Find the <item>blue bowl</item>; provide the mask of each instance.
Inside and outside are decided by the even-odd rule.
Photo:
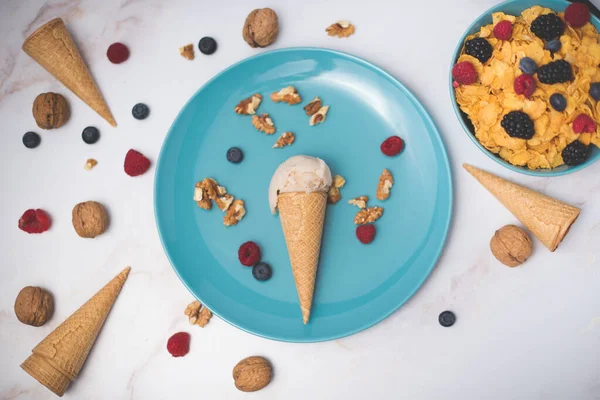
[[[558,12],[564,11],[569,4],[571,3],[565,0],[509,0],[495,6],[485,12],[470,25],[460,39],[454,52],[451,64],[449,70],[449,88],[452,100],[453,107],[458,119],[468,136],[478,148],[496,162],[516,172],[534,176],[547,177],[551,177],[560,176],[572,173],[587,167],[600,159],[600,149],[591,144],[591,150],[589,158],[583,164],[576,166],[569,166],[563,165],[553,169],[543,169],[531,170],[526,167],[514,166],[497,155],[491,152],[482,145],[477,139],[471,123],[466,115],[460,109],[458,104],[455,99],[451,70],[460,55],[462,47],[467,37],[479,31],[482,26],[492,23],[492,13],[499,12],[514,15],[519,15],[526,9],[536,5],[552,9]],[[600,20],[592,14],[592,23],[600,32]]]

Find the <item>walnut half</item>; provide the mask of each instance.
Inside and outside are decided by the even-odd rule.
[[[290,145],[295,142],[295,137],[294,133],[290,132],[284,132],[278,139],[274,145],[271,147],[276,148],[282,148],[286,146]]]
[[[390,171],[385,168],[380,176],[376,194],[376,198],[380,200],[386,200],[390,195],[390,191],[393,185],[394,180]]]
[[[187,306],[184,313],[188,318],[191,325],[197,325],[203,327],[208,323],[212,316],[212,312],[205,307],[198,301],[194,301]]]
[[[277,103],[282,102],[292,105],[297,104],[301,102],[301,98],[297,91],[297,89],[293,86],[289,86],[282,89],[277,92],[273,92],[271,95],[271,100]]]
[[[370,208],[361,209],[356,215],[354,219],[354,224],[361,225],[374,222],[382,216],[383,212],[383,208],[379,207],[368,207]]]
[[[259,94],[255,94],[243,100],[233,109],[237,114],[246,115],[254,115],[259,106],[262,100],[262,96]]]
[[[340,38],[347,37],[355,33],[355,27],[348,21],[342,20],[335,23],[329,26],[326,30],[329,36],[336,36]]]
[[[260,131],[268,135],[275,133],[276,129],[272,120],[268,113],[264,113],[259,116],[254,114],[252,117],[252,123],[255,128]]]
[[[312,126],[321,123],[325,121],[329,106],[322,106],[316,113],[312,115],[308,123]]]
[[[322,106],[322,100],[318,97],[316,97],[308,103],[304,108],[305,111],[308,116],[311,116],[318,112]]]

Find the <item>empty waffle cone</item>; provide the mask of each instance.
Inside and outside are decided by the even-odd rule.
[[[558,246],[568,232],[571,226],[577,218],[581,210],[568,204],[548,196],[511,182],[489,173],[467,164],[463,164],[464,168],[474,177],[491,193],[543,243],[551,251],[555,251]]]
[[[285,193],[278,195],[277,204],[279,211],[280,219],[287,247],[298,296],[304,324],[308,323],[310,316],[321,244],[324,220],[326,210],[327,194],[323,192],[296,192],[292,193]]]
[[[45,69],[113,126],[117,125],[103,97],[89,71],[62,19],[57,18],[48,22],[39,28],[26,39],[22,46],[23,50]]]
[[[32,350],[32,355],[22,363],[21,367],[29,374],[57,395],[62,396],[71,382],[76,379],[107,317],[129,274],[130,267],[127,267],[44,339]]]

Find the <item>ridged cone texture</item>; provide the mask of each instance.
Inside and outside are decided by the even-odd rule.
[[[571,226],[580,214],[580,209],[548,196],[519,185],[467,164],[462,166],[491,193],[517,218],[551,251],[555,251],[568,232]]]
[[[117,125],[110,110],[89,71],[62,19],[57,18],[48,22],[39,28],[28,37],[22,45],[22,49],[52,75],[94,110],[103,118],[113,126]]]
[[[277,203],[282,227],[299,299],[304,325],[309,322],[321,245],[322,234],[327,202],[327,194],[323,192],[295,192],[279,194]]]
[[[44,339],[32,350],[32,355],[20,365],[24,370],[57,395],[62,396],[71,382],[76,379],[105,321],[129,274],[130,267],[127,267],[68,318]]]

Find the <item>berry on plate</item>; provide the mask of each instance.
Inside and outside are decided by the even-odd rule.
[[[127,152],[125,159],[124,164],[124,170],[128,175],[133,177],[141,175],[145,173],[150,167],[150,160],[141,153],[135,150],[131,149]]]
[[[48,230],[51,225],[51,221],[49,216],[44,210],[40,209],[29,209],[21,216],[18,222],[18,227],[23,231],[32,234],[42,233]]]
[[[265,281],[271,278],[272,274],[272,269],[270,265],[266,263],[262,262],[260,262],[253,266],[252,273],[254,278],[259,281]]]
[[[250,267],[260,262],[261,258],[261,253],[260,249],[257,244],[251,241],[243,243],[240,247],[238,251],[238,258],[242,265]]]
[[[231,147],[227,152],[226,157],[228,161],[235,164],[239,163],[243,160],[244,156],[243,152],[240,148],[236,147]]]
[[[404,142],[398,135],[389,137],[381,144],[380,149],[382,153],[388,156],[395,156],[399,154],[403,150],[404,146]]]
[[[574,28],[578,28],[583,26],[590,21],[591,17],[589,9],[586,4],[580,3],[571,3],[565,10],[564,16],[567,23]]]
[[[361,225],[356,228],[356,235],[359,241],[364,244],[368,244],[372,242],[374,239],[376,233],[376,229],[374,225],[372,224],[367,224],[365,225]]]
[[[506,20],[498,22],[493,29],[493,33],[496,38],[500,40],[508,40],[511,38],[512,34],[513,27],[511,22],[507,20]]]
[[[534,78],[530,75],[522,74],[515,79],[514,84],[514,89],[515,93],[524,95],[527,98],[531,97],[535,91],[536,85]]]
[[[475,83],[477,80],[477,73],[474,66],[468,61],[464,61],[456,64],[452,69],[452,76],[455,81],[459,84],[468,85]]]
[[[181,357],[186,355],[189,351],[190,337],[189,333],[185,332],[179,332],[169,337],[167,344],[167,349],[170,354],[174,357]]]
[[[578,133],[594,133],[596,129],[596,124],[592,118],[585,114],[579,114],[573,122],[573,132]]]
[[[25,147],[31,149],[38,147],[41,142],[41,138],[40,135],[34,132],[29,131],[24,134],[22,138],[22,141]]]

